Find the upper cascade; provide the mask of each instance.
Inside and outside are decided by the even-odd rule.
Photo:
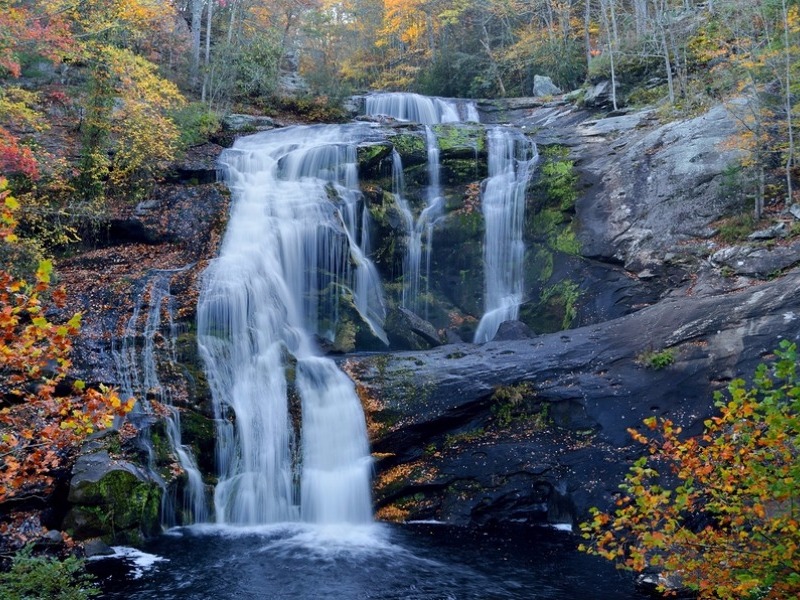
[[[405,121],[428,125],[461,122],[479,122],[480,118],[474,102],[469,100],[459,100],[428,97],[413,93],[392,92],[368,95],[365,102],[366,106],[366,114],[372,116],[386,116]]]
[[[538,157],[536,145],[517,130],[511,128],[495,127],[488,132],[489,160],[489,176],[485,183],[481,196],[481,203],[485,226],[484,255],[484,313],[474,337],[475,344],[492,340],[503,322],[517,319],[523,299],[525,246],[523,238],[526,197],[526,189]]]
[[[318,523],[365,523],[371,521],[370,479],[372,467],[363,412],[352,382],[328,359],[318,356],[313,334],[330,337],[341,305],[353,304],[377,337],[385,337],[381,329],[385,309],[377,271],[357,242],[370,236],[361,234],[369,225],[358,188],[355,142],[368,133],[369,125],[292,127],[241,138],[220,158],[220,167],[234,199],[220,255],[205,272],[198,307],[198,341],[213,395],[218,426],[218,483],[215,490],[216,519],[219,523],[252,524],[297,520]],[[292,386],[301,400],[302,444],[298,447],[296,415],[289,414]]]
[[[428,183],[425,208],[415,217],[403,196],[402,169],[399,156],[395,153],[393,157],[394,171],[402,174],[394,177],[394,193],[399,210],[403,216],[407,231],[407,249],[403,267],[404,282],[402,305],[427,317],[427,303],[420,307],[422,295],[428,296],[435,224],[443,215],[444,201],[440,178],[440,155],[438,141],[431,125],[469,121],[480,122],[474,101],[434,98],[412,93],[393,92],[374,94],[366,97],[366,114],[372,116],[384,116],[425,125]],[[421,285],[424,281],[424,291]]]

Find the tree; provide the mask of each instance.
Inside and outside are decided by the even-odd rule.
[[[647,447],[649,453],[634,463],[621,486],[622,493],[612,513],[592,509],[592,520],[580,526],[587,543],[581,549],[619,563],[620,568],[637,571],[649,568],[677,576],[682,585],[696,591],[700,599],[732,600],[744,598],[783,599],[800,595],[800,393],[797,345],[783,340],[770,367],[762,363],[756,370],[751,388],[741,378],[730,383],[727,394],[714,394],[720,413],[705,421],[703,435],[683,438],[681,429],[668,419],[650,418],[643,422],[651,432],[646,435],[630,428],[633,438]]]
[[[133,407],[133,400],[122,402],[114,390],[103,387],[92,389],[79,380],[68,386],[69,356],[73,338],[79,331],[80,313],[61,324],[53,323],[46,316],[49,311],[64,305],[65,291],[51,286],[52,262],[41,261],[32,282],[15,276],[0,268],[0,459],[0,505],[27,501],[51,492],[55,472],[71,459],[79,444],[89,432],[109,426],[114,415],[123,415]],[[18,243],[15,232],[18,203],[8,192],[5,180],[0,179],[0,250],[7,258],[11,246]]]

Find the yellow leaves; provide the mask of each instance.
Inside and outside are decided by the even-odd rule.
[[[44,260],[40,261],[35,275],[37,282],[46,284],[50,283],[53,270],[53,265],[51,260]]]

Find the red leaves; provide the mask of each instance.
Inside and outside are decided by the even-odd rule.
[[[0,171],[10,174],[22,174],[35,181],[39,176],[38,165],[30,149],[19,144],[18,139],[5,129],[0,126]]]

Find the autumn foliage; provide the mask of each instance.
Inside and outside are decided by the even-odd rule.
[[[87,434],[110,425],[115,414],[122,415],[132,408],[133,401],[123,403],[113,389],[89,389],[79,380],[67,386],[72,338],[78,333],[81,315],[77,314],[63,324],[52,323],[47,316],[48,311],[61,306],[65,297],[63,289],[51,287],[52,263],[42,260],[31,282],[18,278],[0,268],[0,459],[0,504],[27,499],[31,496],[47,494],[54,480],[53,473],[67,463],[79,443]],[[5,189],[5,181],[0,178],[0,246],[18,243],[14,231],[16,223],[14,215],[19,203]]]
[[[587,542],[581,549],[618,563],[621,568],[639,572],[648,569],[675,576],[672,581],[695,591],[699,598],[729,600],[751,598],[780,600],[800,597],[800,387],[797,346],[783,341],[771,366],[761,364],[749,388],[742,379],[731,382],[727,395],[715,395],[720,414],[705,421],[704,434],[684,439],[681,429],[668,419],[651,418],[644,421],[650,432],[647,436],[631,428],[632,437],[647,447],[649,455],[637,460],[626,476],[614,511],[607,513],[594,508],[591,520],[580,527]]]

